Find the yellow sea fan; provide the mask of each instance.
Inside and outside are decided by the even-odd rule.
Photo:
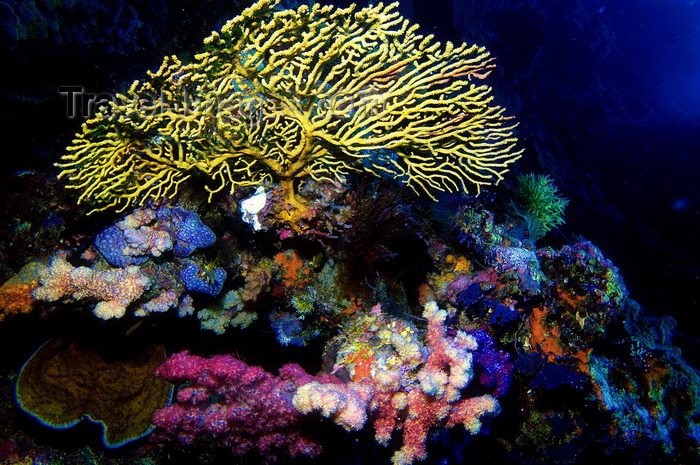
[[[432,197],[436,191],[479,193],[482,186],[499,182],[510,164],[520,156],[513,133],[516,123],[504,114],[504,109],[492,104],[492,89],[482,82],[495,65],[487,50],[479,46],[436,42],[394,11],[398,4],[369,6],[360,10],[317,5],[290,10],[275,10],[278,0],[260,0],[205,40],[205,47],[192,64],[182,64],[176,57],[166,57],[158,71],[149,74],[149,80],[134,82],[126,95],[119,95],[108,113],[87,121],[59,163],[69,187],[82,191],[79,201],[95,201],[97,211],[112,206],[142,205],[146,200],[175,197],[181,184],[194,176],[205,177],[210,198],[213,193],[274,181],[282,184],[287,202],[299,210],[302,203],[295,196],[296,183],[305,178],[342,181],[348,172],[357,170],[390,177]]]

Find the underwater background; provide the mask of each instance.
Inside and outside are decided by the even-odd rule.
[[[384,325],[427,353],[439,346],[420,339],[429,334],[467,352],[482,391],[471,385],[461,393],[499,399],[500,408],[481,405],[484,427],[451,428],[435,418],[429,433],[426,463],[584,463],[611,458],[620,463],[700,463],[699,336],[696,313],[700,308],[700,246],[700,4],[694,1],[415,0],[401,2],[397,11],[438,41],[483,45],[497,61],[487,80],[496,101],[515,120],[520,156],[498,186],[486,186],[479,197],[439,196],[437,204],[396,187],[353,178],[349,189],[405,216],[380,224],[353,212],[371,207],[344,193],[310,185],[301,194],[313,197],[333,225],[347,224],[348,242],[337,241],[337,228],[311,234],[279,226],[280,208],[261,214],[262,234],[224,214],[226,201],[234,212],[256,189],[241,191],[209,208],[201,194],[184,193],[181,203],[151,209],[140,225],[165,224],[171,241],[189,249],[174,257],[196,257],[193,272],[186,264],[168,265],[154,252],[142,271],[166,293],[169,280],[188,282],[189,274],[202,273],[201,283],[184,285],[194,296],[194,308],[232,308],[233,304],[214,304],[223,282],[246,304],[237,321],[216,332],[184,309],[183,297],[166,312],[104,321],[91,302],[81,303],[35,298],[28,311],[10,312],[19,297],[1,295],[0,363],[0,463],[175,463],[184,456],[190,463],[231,463],[229,447],[241,452],[240,464],[276,459],[283,463],[388,463],[401,442],[398,432],[387,449],[376,443],[371,426],[357,431],[332,413],[313,425],[290,406],[278,439],[282,454],[218,444],[209,437],[191,447],[176,436],[187,429],[161,417],[155,432],[113,449],[98,425],[84,421],[72,429],[51,429],[19,408],[15,393],[20,369],[46,340],[58,337],[92,366],[106,360],[143,356],[142,348],[158,343],[161,358],[186,349],[203,358],[226,353],[275,375],[284,363],[299,363],[310,375],[288,369],[285,382],[329,386],[330,367],[347,364],[352,382],[358,381],[360,351],[341,364],[344,349],[381,340]],[[57,250],[68,250],[95,273],[132,266],[111,256],[94,241],[117,241],[106,231],[133,211],[87,214],[90,208],[76,203],[79,192],[64,189],[55,166],[81,129],[91,108],[74,109],[72,96],[125,94],[132,82],[158,69],[164,56],[176,55],[183,63],[193,62],[205,38],[251,4],[244,1],[32,1],[0,1],[1,130],[0,283],[18,275],[24,265],[48,260]],[[512,205],[527,174],[549,175],[550,200],[567,199],[563,220],[535,235]],[[348,323],[347,312],[326,309],[339,291],[367,296]],[[354,232],[363,226],[393,232],[406,228],[414,231],[383,247],[372,247],[381,239]],[[150,412],[196,402],[183,393],[171,407],[164,407],[167,387],[152,388]],[[445,322],[430,313],[420,286],[430,280],[439,307],[449,310]],[[198,381],[170,368],[158,375],[180,386],[198,386]],[[323,456],[299,435],[302,426],[320,430]],[[293,396],[277,378],[257,380],[275,397]],[[580,299],[588,306],[553,317],[556,302]],[[519,269],[514,249],[539,262],[537,269]],[[339,284],[343,273],[367,287],[361,292]],[[364,334],[361,343],[337,334],[340,327]],[[460,346],[460,333],[478,341],[478,350]],[[308,270],[308,280],[288,276],[293,266]],[[514,276],[487,277],[489,268],[514,271]],[[178,361],[192,367],[208,363],[183,356]],[[259,290],[245,276],[266,275]],[[337,254],[354,256],[352,264],[342,268]],[[307,2],[282,1],[280,6],[293,9]],[[579,278],[582,284],[564,295],[565,286]],[[87,334],[103,344],[101,357],[91,348],[95,342]],[[537,325],[546,320],[537,351]],[[351,3],[337,0],[322,3],[345,8]],[[340,220],[346,207],[356,222]],[[128,366],[123,377],[137,376],[137,369]],[[116,282],[137,278],[119,274]],[[225,395],[220,385],[212,400]],[[369,310],[379,302],[384,313]],[[520,321],[505,309],[520,311]],[[362,398],[360,390],[345,394]]]

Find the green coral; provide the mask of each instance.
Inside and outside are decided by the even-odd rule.
[[[314,310],[314,304],[317,299],[314,291],[310,286],[304,291],[299,293],[291,298],[291,302],[293,307],[297,310],[298,315],[302,318],[306,316],[311,314]]]
[[[548,232],[564,224],[564,213],[569,201],[560,194],[552,179],[547,175],[537,175],[530,173],[516,178],[515,195],[513,201],[513,207],[518,215],[525,219],[530,237],[533,241],[539,240]]]
[[[254,312],[242,311],[244,303],[241,299],[239,291],[228,291],[220,301],[211,308],[205,308],[197,312],[197,317],[200,321],[201,328],[212,331],[218,335],[223,335],[229,327],[237,327],[244,329],[257,319],[257,314]]]

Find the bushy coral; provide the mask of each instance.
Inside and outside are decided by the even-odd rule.
[[[381,343],[359,349],[354,358],[340,350],[337,355],[341,366],[354,365],[355,381],[341,385],[324,386],[322,381],[316,381],[300,386],[294,397],[294,405],[303,413],[318,411],[348,429],[359,429],[370,418],[374,426],[376,440],[387,445],[394,430],[403,430],[403,446],[393,455],[393,464],[398,465],[410,464],[426,457],[426,443],[429,430],[437,426],[451,427],[461,423],[472,435],[480,431],[482,417],[498,414],[500,408],[496,398],[486,393],[471,397],[463,395],[462,390],[469,385],[474,374],[473,354],[479,348],[476,337],[461,331],[452,336],[447,334],[444,324],[447,313],[439,309],[434,301],[425,305],[423,316],[428,320],[425,347],[411,337],[409,327],[400,325],[377,330],[377,334],[385,336],[393,347],[390,351],[382,350]],[[491,354],[481,358],[482,364],[496,363],[484,371],[483,383],[491,388],[493,394],[502,395],[508,387],[510,367],[504,356],[499,356],[490,345],[487,349]],[[377,321],[382,320],[377,306],[374,311]],[[481,341],[488,343],[491,339],[480,334]],[[358,372],[364,373],[363,377],[357,377]]]
[[[110,268],[91,247],[69,264],[66,256],[52,264],[69,276],[76,264],[89,262],[90,286],[112,276],[108,286],[86,294],[58,293],[60,300],[84,299],[89,305],[120,291],[127,271],[145,276],[150,283],[133,301],[120,303],[122,311],[131,309],[140,316],[176,308],[181,317],[196,313],[202,327],[222,334],[232,326],[244,328],[258,316],[256,328],[222,340],[243,356],[250,356],[251,336],[305,347],[255,352],[260,363],[276,364],[279,355],[323,353],[321,375],[265,375],[245,388],[241,378],[220,376],[210,382],[209,359],[192,359],[200,374],[172,378],[182,387],[177,403],[157,420],[161,426],[153,442],[176,437],[183,446],[218,443],[239,453],[258,451],[267,461],[278,455],[314,453],[319,449],[308,442],[306,426],[318,421],[317,413],[351,431],[373,427],[376,441],[395,449],[394,463],[414,463],[430,451],[432,460],[439,459],[440,445],[430,439],[437,434],[461,445],[472,441],[463,454],[494,454],[494,461],[521,460],[532,449],[545,458],[567,458],[561,463],[573,463],[590,455],[647,450],[655,458],[693,449],[700,438],[697,422],[699,378],[669,343],[669,320],[647,323],[634,311],[617,268],[589,241],[536,250],[530,241],[519,239],[510,217],[503,224],[478,201],[467,202],[454,214],[456,229],[435,236],[430,219],[422,225],[416,243],[426,246],[429,263],[404,282],[401,273],[414,273],[411,268],[389,269],[398,262],[388,261],[367,271],[345,253],[339,237],[323,231],[343,232],[340,210],[318,203],[308,225],[327,219],[326,228],[294,236],[270,230],[278,210],[265,211],[259,219],[268,230],[252,231],[235,216],[223,212],[237,199],[231,196],[227,203],[203,209],[203,218],[221,233],[222,247],[195,251],[185,259],[166,246],[157,257],[152,251],[132,255],[145,260],[123,268]],[[498,431],[492,438],[469,439],[501,407],[508,415],[486,425]],[[222,341],[206,337],[198,347],[203,353]],[[219,290],[220,280],[209,263],[226,270],[228,277]],[[273,430],[243,415],[247,410],[279,430]],[[69,289],[70,280],[57,273],[56,288]],[[323,188],[321,183],[304,184],[302,192]],[[482,447],[497,442],[513,453]],[[197,292],[197,284],[213,290],[215,297]],[[413,312],[416,300],[426,307],[422,316]],[[157,231],[160,222],[148,220],[144,225]],[[169,330],[171,318],[156,319]],[[376,300],[384,306],[367,311]],[[415,249],[399,252],[413,257]]]
[[[208,358],[191,355],[186,350],[170,356],[156,371],[156,375],[181,386],[176,396],[177,403],[158,410],[153,414],[153,423],[168,437],[187,445],[210,438],[214,439],[218,445],[230,449],[233,454],[241,456],[251,451],[257,451],[265,461],[273,461],[283,450],[293,457],[299,455],[315,456],[321,452],[321,446],[305,435],[302,428],[303,416],[292,406],[292,399],[297,387],[316,380],[295,363],[281,366],[278,377],[266,372],[260,367],[249,366],[229,355],[221,355]]]
[[[552,179],[547,175],[537,175],[530,173],[516,177],[516,185],[514,189],[514,209],[526,222],[530,238],[533,242],[539,240],[548,232],[564,224],[564,212],[569,202],[566,198],[562,197]]]
[[[346,383],[328,383],[313,381],[302,385],[297,391],[293,399],[294,407],[302,413],[307,414],[317,410],[325,417],[330,417],[338,424],[348,430],[358,430],[362,428],[367,420],[367,414],[374,392],[374,388],[371,384],[354,382]]]
[[[149,278],[136,266],[106,270],[96,270],[86,267],[73,267],[67,260],[65,254],[58,253],[52,257],[48,266],[39,272],[39,287],[32,292],[33,298],[52,302],[67,297],[74,299],[91,299],[99,301],[92,310],[95,315],[103,319],[118,318],[124,315],[128,306],[142,295],[151,285]]]

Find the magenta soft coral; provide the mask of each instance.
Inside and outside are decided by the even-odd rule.
[[[291,400],[298,386],[320,379],[307,374],[298,364],[285,364],[279,371],[279,377],[265,371],[260,367],[250,366],[230,355],[221,355],[208,358],[191,355],[186,350],[172,356],[155,371],[157,375],[176,384],[190,383],[178,392],[175,404],[157,410],[153,416],[153,423],[166,435],[184,444],[191,444],[205,436],[213,437],[217,444],[230,448],[235,455],[243,455],[250,451],[256,451],[268,462],[275,460],[277,454],[286,449],[290,456],[303,455],[314,456],[321,452],[321,446],[302,434],[301,425],[303,417],[293,406]]]
[[[272,461],[279,451],[287,450],[291,456],[319,454],[320,446],[303,435],[303,414],[318,412],[350,430],[360,430],[368,421],[373,423],[376,440],[387,446],[394,431],[402,430],[403,443],[392,459],[394,465],[408,465],[426,457],[426,440],[431,429],[438,426],[451,427],[462,424],[472,435],[479,432],[483,417],[498,414],[499,406],[495,397],[504,393],[508,386],[510,366],[505,355],[496,350],[486,334],[457,331],[448,333],[445,323],[447,312],[438,308],[436,302],[428,302],[423,315],[428,322],[424,346],[416,351],[403,350],[407,358],[395,355],[407,365],[402,369],[378,368],[364,381],[343,383],[334,376],[311,377],[297,364],[284,365],[276,377],[259,367],[251,367],[229,355],[220,355],[208,359],[181,352],[172,356],[155,373],[177,384],[188,384],[177,393],[177,404],[158,410],[152,420],[163,432],[185,444],[191,444],[203,436],[209,436],[239,456],[256,449],[266,461]],[[479,380],[474,380],[474,366],[480,367]],[[464,389],[473,382],[475,386],[468,395]],[[475,397],[472,391],[487,391]]]

